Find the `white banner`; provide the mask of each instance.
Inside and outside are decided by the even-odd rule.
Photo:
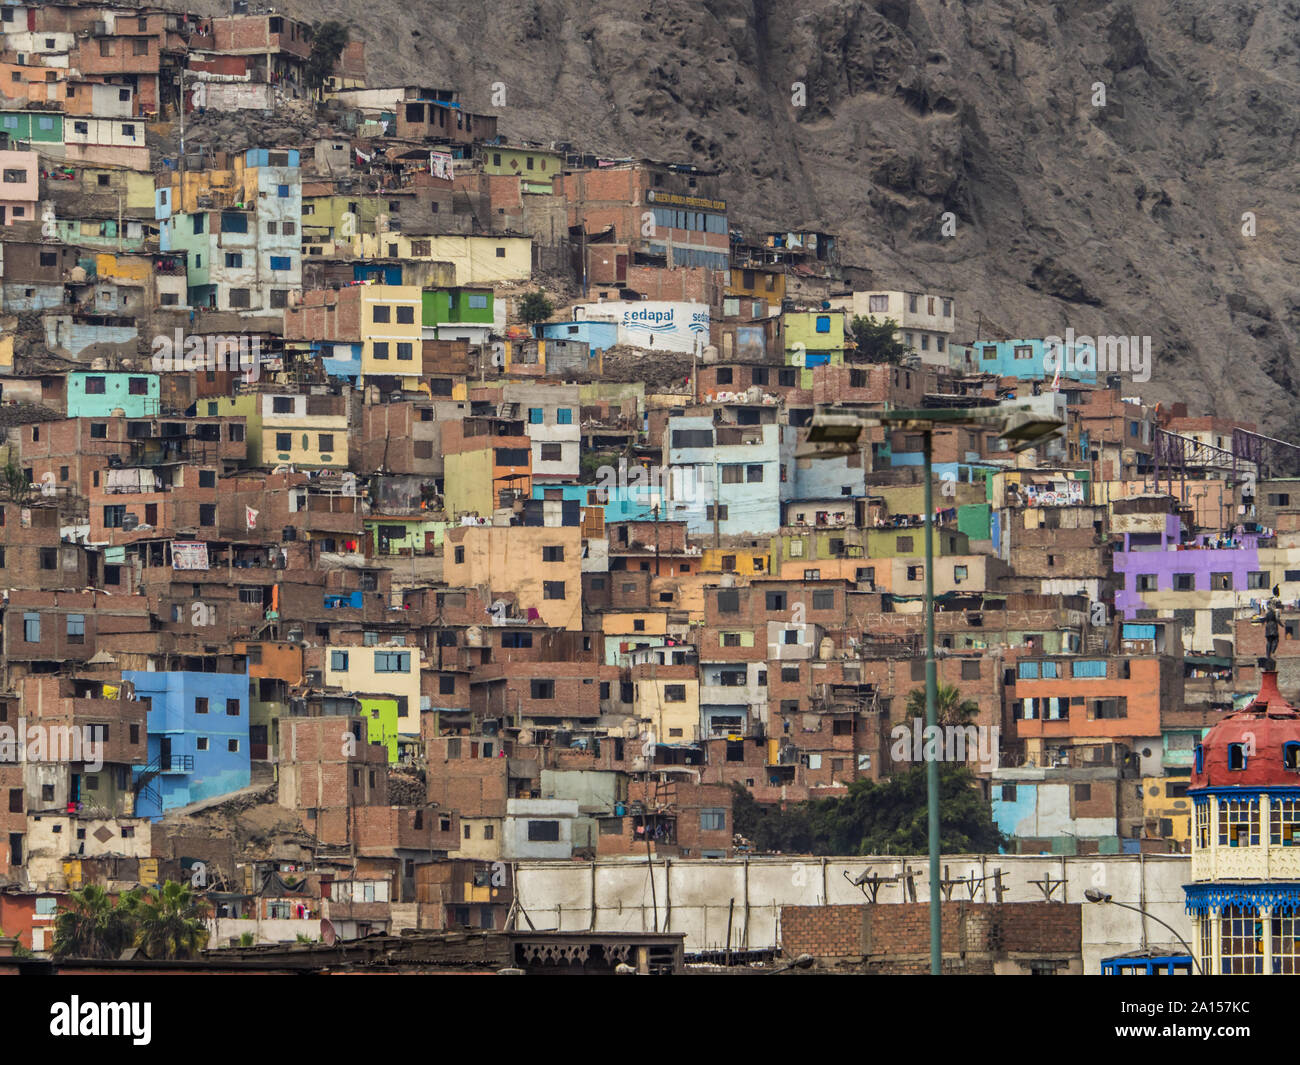
[[[188,542],[172,541],[172,560],[173,568],[179,570],[209,570],[209,563],[207,546],[206,542]]]

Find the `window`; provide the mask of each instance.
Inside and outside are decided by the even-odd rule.
[[[700,827],[702,831],[726,831],[726,813],[725,808],[707,808],[701,810],[700,819]]]
[[[543,581],[544,599],[551,600],[561,600],[565,599],[565,582],[561,581]]]
[[[1244,743],[1230,743],[1228,747],[1228,769],[1235,771],[1245,771],[1248,761],[1248,745]]]
[[[57,254],[54,252],[41,252],[39,255],[39,264],[43,267],[53,267],[57,265]]]
[[[216,525],[216,504],[201,504],[199,508],[199,522],[200,526],[209,527]]]
[[[334,449],[334,439],[333,434],[318,434],[318,450],[322,453],[331,453]]]
[[[93,439],[106,439],[107,433],[107,423],[91,423],[90,428],[90,437]]]
[[[278,198],[288,198],[290,195],[290,187],[286,184],[281,184],[277,186],[277,194]]]
[[[764,467],[760,464],[750,464],[745,467],[746,473],[746,483],[761,483],[764,479]]]
[[[236,698],[231,698],[226,700],[226,716],[240,716],[240,701]]]
[[[540,461],[547,462],[557,462],[562,461],[562,445],[557,443],[543,443],[540,448]]]
[[[800,668],[797,664],[793,666],[784,666],[781,670],[781,680],[784,682],[798,682],[800,677]]]
[[[685,449],[708,448],[713,446],[714,437],[712,430],[708,429],[676,430],[672,431],[671,447],[675,449]]]
[[[1177,591],[1195,591],[1195,586],[1194,573],[1175,573],[1173,576],[1173,588]]]
[[[504,258],[506,255],[506,248],[499,246],[495,250],[496,258]]]
[[[1250,798],[1231,798],[1220,795],[1218,811],[1218,842],[1220,846],[1253,846],[1259,844],[1260,824],[1259,813],[1260,809],[1258,797]]]
[[[72,644],[83,644],[85,640],[85,616],[80,614],[71,614],[66,617],[67,636],[68,642]]]
[[[228,293],[228,304],[231,309],[247,309],[251,306],[250,290],[246,288],[231,288]]]
[[[564,560],[564,546],[544,546],[542,549],[542,560],[545,562],[560,562]]]
[[[664,686],[664,698],[665,702],[684,702],[686,699],[686,686],[683,684],[670,684]]]
[[[377,651],[374,656],[374,666],[375,672],[408,673],[410,669],[410,652],[391,652]]]
[[[530,698],[541,700],[550,700],[555,698],[555,688],[554,681],[550,679],[532,679],[530,682]]]
[[[913,537],[909,536],[900,536],[896,538],[896,551],[901,554],[909,553],[913,551]]]
[[[1231,573],[1223,572],[1211,574],[1211,590],[1234,590],[1233,578]]]
[[[399,361],[411,361],[413,358],[413,345],[409,342],[396,342],[396,356]]]
[[[815,331],[818,333],[829,333],[831,328],[829,316],[817,316],[815,323]]]
[[[399,306],[395,307],[396,319],[397,324],[413,324],[414,320],[414,308],[410,306]]]
[[[815,591],[813,594],[812,605],[812,609],[817,610],[828,610],[834,608],[834,599],[835,595],[834,591]]]
[[[765,593],[765,609],[769,611],[783,611],[787,609],[787,597],[785,592],[778,592],[770,591]]]
[[[23,614],[24,630],[24,641],[28,643],[39,643],[41,639],[40,620],[39,614],[34,612],[27,612]]]
[[[1251,571],[1247,573],[1247,588],[1252,590],[1259,589],[1266,589],[1270,587],[1270,574],[1265,571]]]
[[[275,434],[275,442],[276,450],[282,452],[290,451],[292,447],[292,434],[285,432]]]
[[[207,737],[196,737],[196,751],[203,752],[208,751],[209,747],[209,742]]]
[[[560,838],[560,823],[556,820],[529,820],[528,825],[528,841],[533,842],[558,842]]]
[[[292,260],[290,256],[269,256],[269,267],[271,271],[288,271],[292,269]]]

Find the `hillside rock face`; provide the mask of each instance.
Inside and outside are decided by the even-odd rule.
[[[818,228],[840,235],[842,262],[870,269],[879,283],[952,293],[957,299],[958,340],[1064,333],[1150,335],[1154,358],[1149,383],[1126,385],[1124,392],[1166,402],[1184,398],[1197,410],[1258,420],[1267,433],[1300,439],[1295,343],[1300,327],[1300,168],[1296,161],[1300,100],[1300,0],[798,0],[666,0],[640,5],[621,0],[371,0],[293,0],[277,10],[308,20],[339,19],[366,42],[371,85],[414,83],[458,87],[469,107],[498,114],[505,137],[571,142],[594,152],[716,165],[724,170],[732,224],[752,233],[769,227]],[[955,235],[942,232],[945,211],[955,216]]]

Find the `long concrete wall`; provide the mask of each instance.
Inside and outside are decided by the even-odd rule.
[[[780,946],[779,913],[781,905],[866,903],[862,890],[849,882],[865,872],[886,880],[911,872],[916,901],[928,901],[928,863],[924,857],[894,858],[655,860],[652,874],[644,859],[612,859],[593,862],[523,862],[517,866],[515,883],[519,901],[537,930],[648,931],[685,932],[687,952],[726,947],[729,904],[734,899],[731,945],[736,949],[760,949]],[[1182,885],[1190,879],[1190,858],[1182,855],[1044,856],[945,856],[941,866],[949,880],[989,877],[1001,869],[1004,902],[1055,901],[1084,904],[1084,892],[1093,887],[1170,924],[1190,944],[1194,928],[1184,909]],[[1085,903],[1083,911],[1083,950],[1085,973],[1098,973],[1100,958],[1148,947],[1181,949],[1176,938],[1156,921],[1114,905]],[[880,885],[876,902],[883,905],[912,900],[904,878]],[[994,884],[991,878],[973,887],[975,901],[994,901]],[[970,884],[953,884],[950,900],[973,898]]]

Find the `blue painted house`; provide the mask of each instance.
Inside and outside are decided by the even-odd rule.
[[[148,764],[135,769],[135,779],[146,778],[137,798],[136,815],[157,820],[167,811],[249,786],[251,779],[249,740],[249,681],[247,673],[123,671],[123,679],[134,684],[137,698],[151,700],[147,718],[148,740]]]
[[[1050,381],[1055,377],[1057,357],[1049,362],[1047,358],[1049,346],[1044,338],[981,341],[971,345],[969,351],[971,368],[976,372],[987,373],[1029,381],[1034,380]],[[1095,351],[1073,344],[1064,352],[1065,357],[1061,367],[1061,378],[1094,385],[1097,381]]]
[[[615,345],[618,339],[618,325],[614,322],[590,321],[585,320],[542,324],[536,327],[537,335],[543,338],[575,341],[587,343],[593,352],[603,351]]]

